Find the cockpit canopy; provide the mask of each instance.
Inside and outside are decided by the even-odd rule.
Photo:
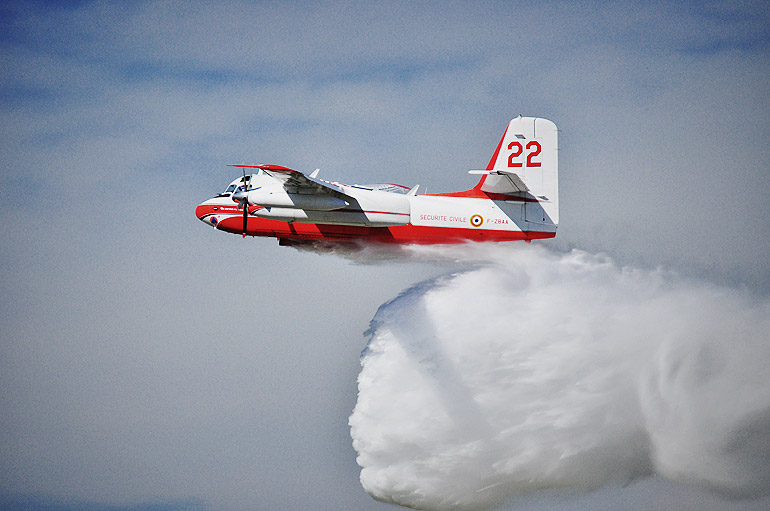
[[[246,175],[245,178],[241,177],[231,182],[225,190],[221,193],[216,196],[219,197],[230,197],[234,193],[240,190],[244,190],[244,178],[247,185],[251,179],[252,175]]]

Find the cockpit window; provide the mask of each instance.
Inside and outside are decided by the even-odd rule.
[[[219,194],[218,193],[218,197],[225,197],[230,196],[231,193],[235,190],[236,186],[235,184],[232,184],[228,186],[228,187],[225,191]]]

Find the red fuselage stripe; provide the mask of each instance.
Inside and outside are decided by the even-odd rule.
[[[292,239],[323,240],[343,240],[358,239],[389,243],[440,244],[470,241],[501,241],[549,238],[556,236],[554,232],[543,232],[491,230],[472,228],[456,228],[408,225],[388,227],[374,227],[335,225],[289,222],[252,217],[247,217],[247,235]],[[238,216],[229,216],[220,220],[215,228],[231,233],[242,234],[242,218]]]

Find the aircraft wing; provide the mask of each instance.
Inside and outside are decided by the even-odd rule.
[[[299,171],[276,165],[264,165],[230,165],[234,167],[251,168],[260,169],[271,177],[281,182],[286,190],[292,193],[309,194],[325,194],[344,199],[351,199],[345,192],[343,187],[317,178],[315,176],[316,172],[308,176]]]

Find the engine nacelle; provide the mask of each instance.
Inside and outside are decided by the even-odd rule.
[[[340,209],[347,207],[349,203],[341,199],[325,194],[307,194],[287,193],[282,190],[270,190],[260,189],[248,191],[248,200],[249,204],[262,206],[266,208],[286,208],[315,211],[330,211]]]
[[[292,208],[281,208],[274,207],[255,210],[252,215],[270,219],[290,222],[360,226],[383,227],[409,224],[410,218],[409,213],[366,212],[359,210],[333,211],[317,211]]]

